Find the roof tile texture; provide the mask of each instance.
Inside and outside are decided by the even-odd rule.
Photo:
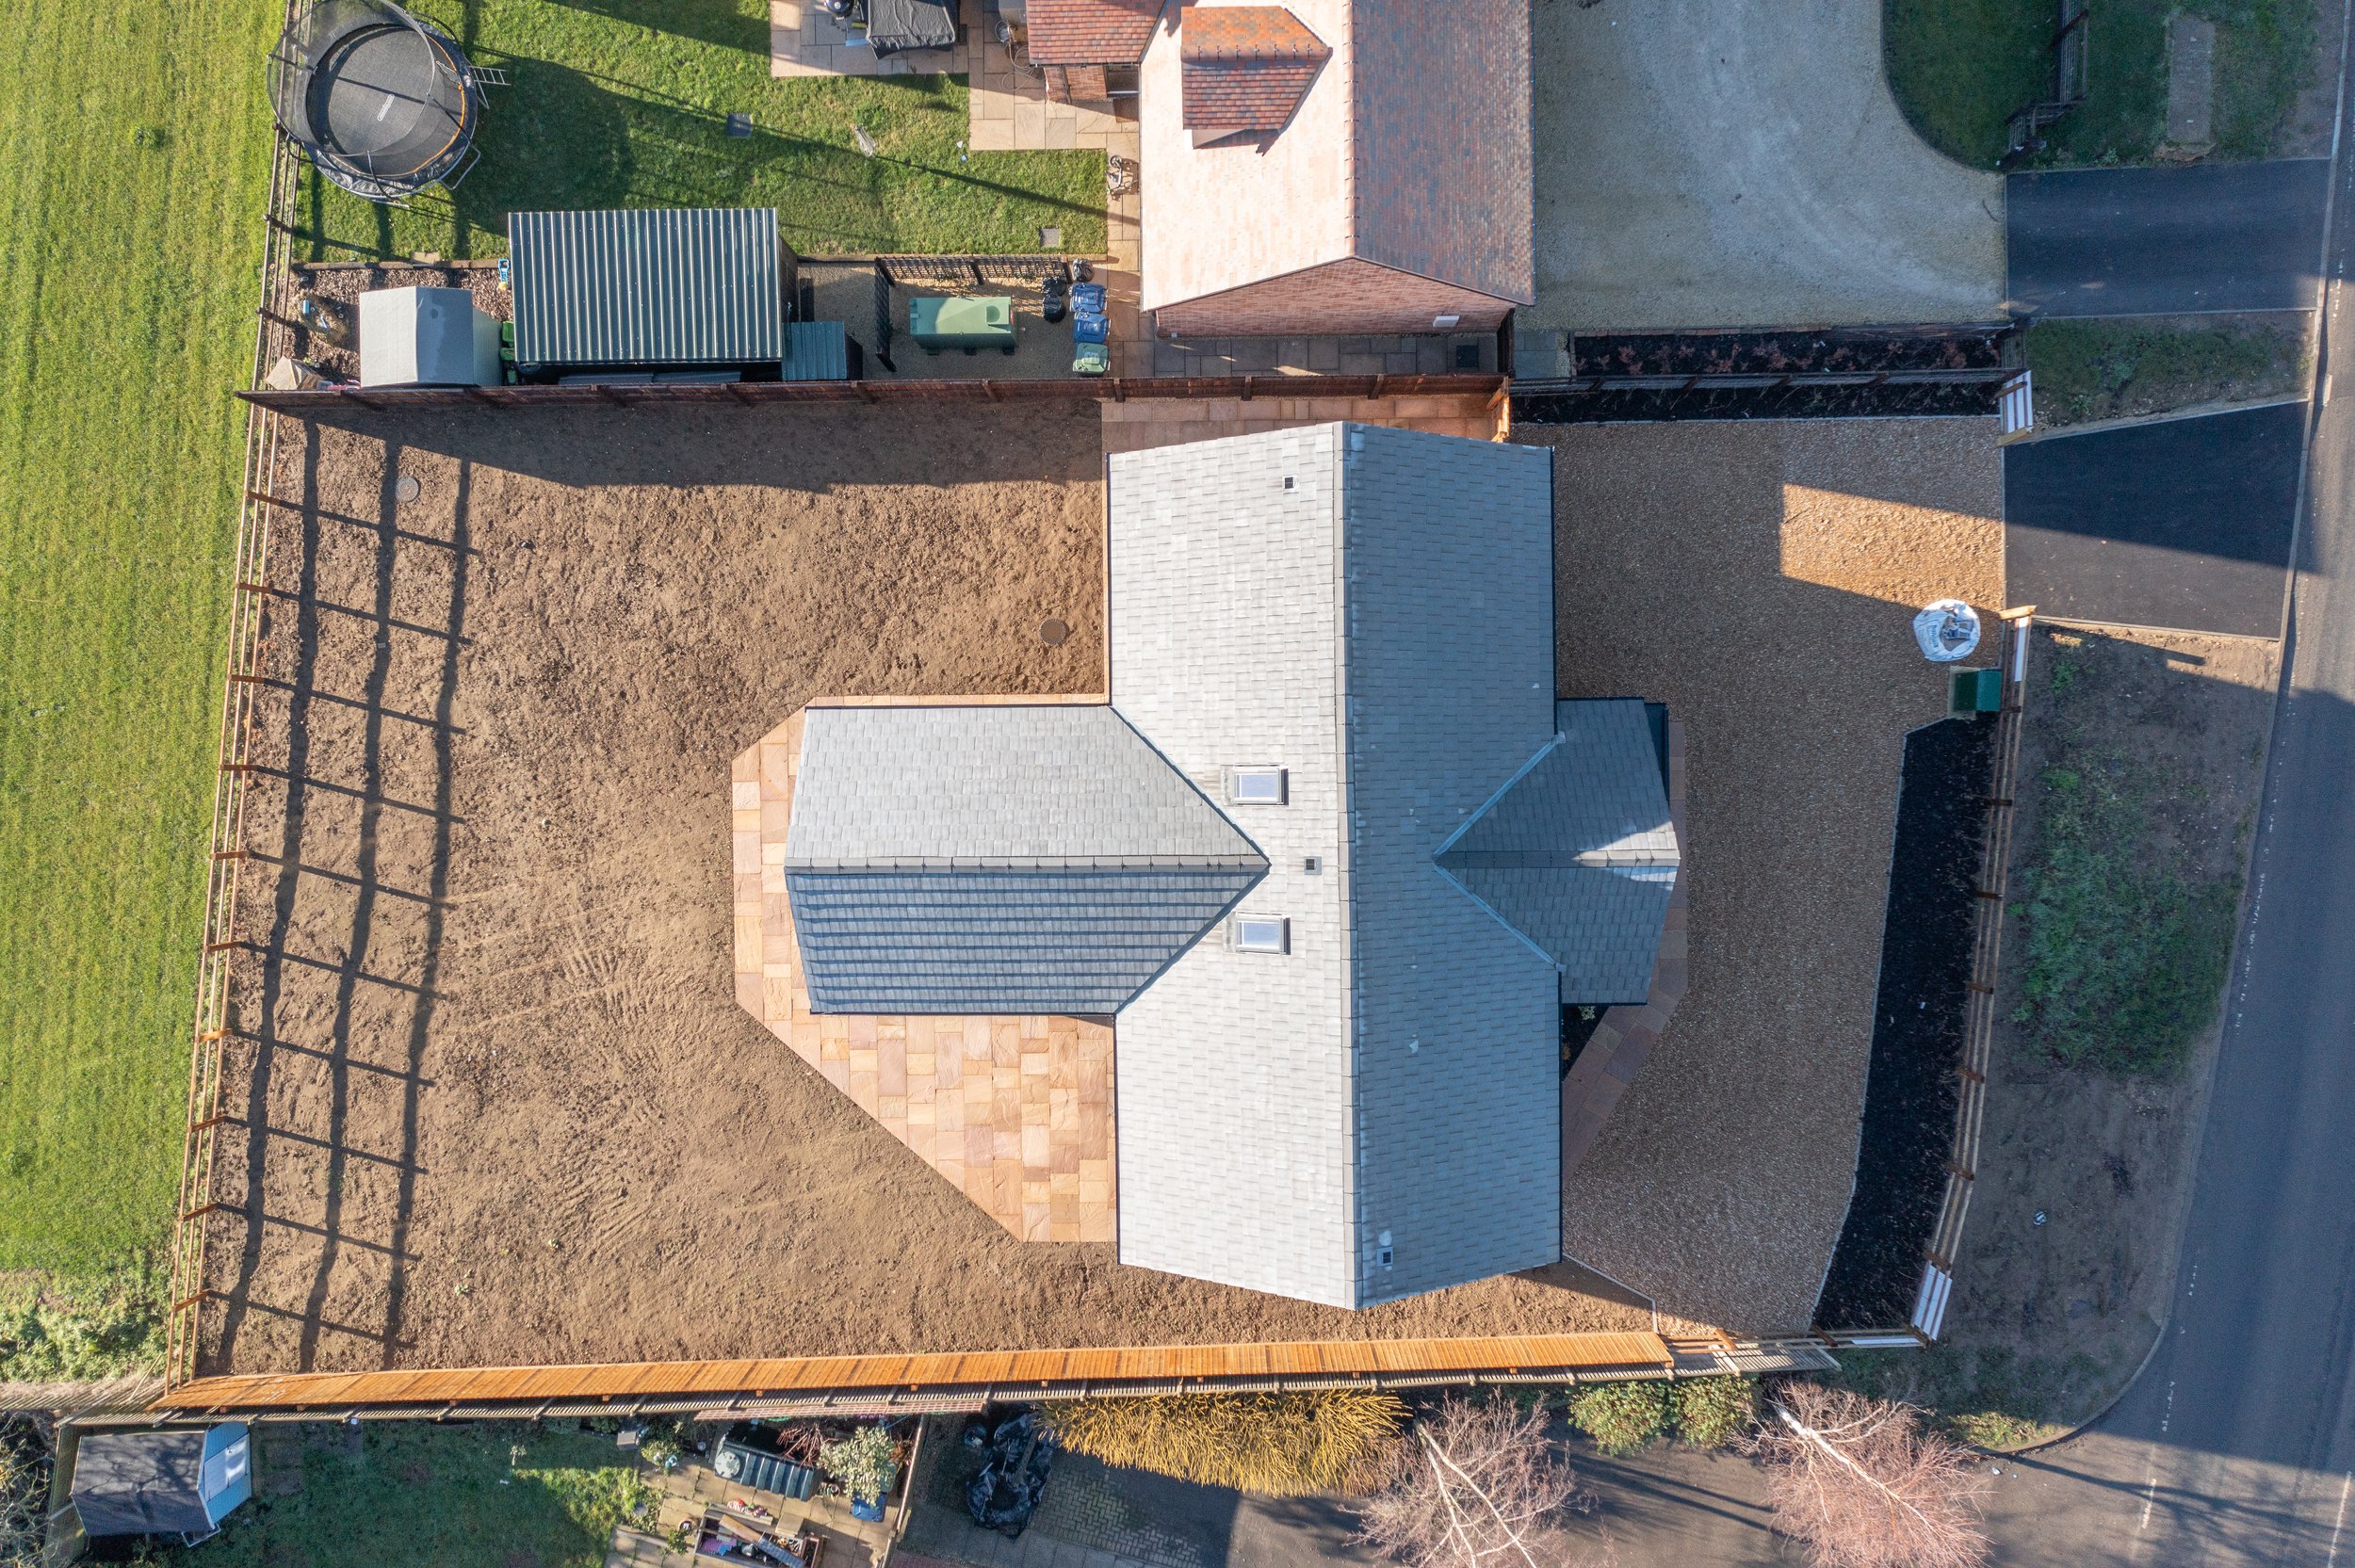
[[[1028,53],[1034,63],[1072,65],[1133,65],[1143,58],[1163,7],[1163,0],[1028,0]]]

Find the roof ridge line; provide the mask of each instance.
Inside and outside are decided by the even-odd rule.
[[[1550,738],[1514,774],[1431,852],[1435,863],[1513,790],[1516,785],[1555,749],[1567,743],[1566,735],[1558,726]]]
[[[1264,870],[1270,864],[1263,853],[1194,855],[1074,855],[887,856],[839,858],[801,857],[783,860],[781,868],[788,873],[812,875],[868,873],[882,871],[959,871],[1003,872],[1104,869],[1113,870]]]

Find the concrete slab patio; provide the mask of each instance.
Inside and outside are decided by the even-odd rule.
[[[2005,294],[2004,182],[1937,154],[1912,132],[1887,89],[1881,57],[1881,0],[1657,0],[1648,5],[1539,6],[1534,17],[1537,304],[1519,315],[1521,374],[1547,374],[1544,331],[1962,322],[1995,317]]]

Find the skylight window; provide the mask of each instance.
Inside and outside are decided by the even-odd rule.
[[[1282,805],[1288,802],[1288,784],[1287,770],[1279,767],[1241,767],[1228,769],[1228,803],[1254,805]]]
[[[1280,954],[1289,953],[1289,919],[1281,917],[1259,916],[1238,916],[1229,923],[1230,945],[1238,951]]]

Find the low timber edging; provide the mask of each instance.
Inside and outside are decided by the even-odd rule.
[[[1997,727],[1976,889],[1973,956],[1956,1118],[1941,1208],[1925,1252],[1923,1276],[1910,1317],[1911,1327],[1926,1340],[1939,1338],[1953,1288],[1953,1272],[1975,1177],[1998,999],[1997,989],[2013,826],[2017,767],[2025,694],[2025,672],[2032,612],[2006,617],[2007,646],[2001,646],[2004,698]]]
[[[1424,1340],[1300,1342],[376,1372],[231,1375],[203,1378],[172,1388],[141,1414],[148,1422],[236,1414],[284,1419],[364,1417],[445,1419],[625,1414],[718,1415],[973,1409],[999,1400],[1291,1390],[1356,1385],[1397,1389],[1482,1383],[1574,1383],[1823,1370],[1835,1365],[1832,1352],[1846,1346],[1912,1341],[1908,1335],[1823,1334],[1763,1339],[1669,1339],[1650,1331]]]

